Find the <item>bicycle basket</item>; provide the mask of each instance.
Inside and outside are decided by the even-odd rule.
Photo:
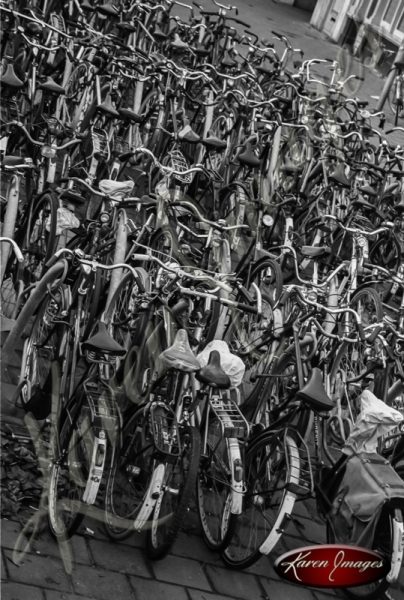
[[[65,23],[63,18],[62,15],[55,13],[51,13],[50,18],[50,24],[55,28],[61,32],[66,33]]]
[[[189,166],[186,159],[183,154],[179,149],[173,149],[169,154],[167,158],[163,162],[164,166],[166,166],[178,172],[183,172],[188,170]],[[176,174],[175,179],[185,184],[190,184],[193,178],[193,174],[180,175]]]
[[[114,139],[112,147],[112,153],[114,156],[118,156],[124,154],[129,153],[131,149],[129,144],[128,142],[124,137],[120,136],[116,136]]]
[[[108,423],[114,425],[118,416],[116,404],[114,401],[112,390],[108,387],[100,382],[91,380],[84,381],[83,387],[85,392],[86,406],[89,413],[90,420],[93,424],[100,420],[104,428]]]
[[[108,137],[106,131],[102,129],[96,128],[98,129],[92,129],[90,136],[91,140],[91,156],[95,157],[98,161],[104,159],[104,160],[108,161],[110,157],[110,150]]]

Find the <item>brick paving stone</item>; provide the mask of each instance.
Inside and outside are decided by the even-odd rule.
[[[94,561],[97,566],[105,568],[106,570],[117,571],[123,573],[145,577],[151,577],[151,573],[146,564],[143,555],[139,549],[117,543],[99,541],[95,540],[91,540],[89,544]]]
[[[272,579],[260,578],[260,582],[265,591],[265,598],[268,600],[313,600],[312,592],[303,586],[296,586]]]
[[[219,568],[211,566],[206,566],[206,572],[208,577],[212,583],[214,591],[224,595],[231,593],[231,596],[235,598],[249,598],[254,599],[261,598],[262,592],[256,577],[241,571]]]
[[[134,578],[130,577],[130,583],[134,590],[136,600],[189,600],[186,590],[182,587],[156,581],[138,578]]]
[[[1,553],[1,581],[3,581],[7,580],[7,573],[6,562],[4,558],[3,553]]]
[[[44,600],[44,596],[42,590],[39,588],[32,587],[31,585],[25,585],[13,582],[2,583],[1,590],[1,596],[2,600]]]
[[[221,595],[208,593],[204,591],[196,590],[190,590],[189,588],[188,592],[191,598],[191,600],[229,600],[229,596],[225,596]]]
[[[13,549],[17,538],[21,530],[21,526],[20,523],[6,519],[1,519],[1,543],[2,547],[7,548]]]
[[[133,596],[127,577],[125,575],[115,572],[112,573],[102,568],[89,567],[82,565],[78,565],[75,569],[72,578],[74,590],[77,594],[95,598],[99,600],[123,599],[127,600]]]
[[[45,590],[45,596],[46,600],[90,600],[92,599],[88,596],[84,596],[75,594],[68,594],[51,590]]]
[[[111,541],[106,532],[102,522],[98,519],[90,518],[86,516],[85,520],[78,532],[78,536],[91,540],[97,539],[109,542]],[[123,544],[134,547],[144,547],[144,534],[134,533],[131,536],[122,542]]]
[[[332,600],[333,598],[340,597],[341,599],[341,594],[342,593],[331,590],[324,590],[320,591],[314,591],[313,596],[316,600]]]
[[[26,554],[20,566],[15,565],[12,560],[12,552],[6,549],[5,553],[10,580],[21,583],[26,583],[35,586],[45,587],[51,589],[56,589],[64,591],[72,591],[72,587],[69,579],[64,570],[62,562],[53,557],[48,557],[31,554]]]
[[[223,565],[218,554],[213,552],[207,548],[201,537],[192,534],[190,535],[184,532],[180,532],[175,542],[171,551],[172,554],[194,559],[204,563],[217,564]]]
[[[156,576],[156,579],[187,586],[212,591],[212,589],[201,565],[196,561],[184,558],[169,555],[161,561],[156,561],[152,563],[152,568]]]
[[[52,537],[51,535],[46,532],[33,541],[30,551],[36,554],[48,555],[60,558],[63,550],[59,545]],[[78,563],[90,565],[91,563],[91,557],[87,545],[86,540],[82,537],[76,535],[66,542],[70,548],[74,563]]]

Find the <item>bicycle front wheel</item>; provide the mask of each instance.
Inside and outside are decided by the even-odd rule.
[[[244,499],[243,511],[236,521],[234,533],[230,542],[221,554],[226,565],[233,568],[246,568],[253,564],[264,554],[269,554],[275,547],[283,532],[282,525],[287,517],[292,513],[296,497],[289,489],[290,484],[298,484],[300,476],[300,457],[297,445],[292,436],[277,432],[268,432],[256,439],[246,453],[245,466],[245,481],[247,490]]]

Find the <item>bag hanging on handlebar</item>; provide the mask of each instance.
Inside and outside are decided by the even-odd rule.
[[[338,528],[343,528],[349,535],[351,543],[367,546],[372,539],[374,528],[384,506],[388,503],[398,506],[404,510],[404,482],[396,472],[389,462],[377,453],[360,453],[351,455],[347,460],[344,475],[340,484],[332,505],[331,511],[335,526],[338,522]]]

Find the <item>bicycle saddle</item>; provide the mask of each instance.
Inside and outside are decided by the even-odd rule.
[[[110,197],[116,200],[120,200],[126,195],[132,191],[134,187],[134,182],[130,180],[120,182],[113,180],[106,179],[104,180],[100,180],[99,184],[99,188],[101,192]]]
[[[301,254],[306,257],[313,258],[319,257],[327,255],[331,253],[331,249],[329,247],[323,246],[302,246],[300,250]]]
[[[210,51],[204,44],[200,43],[198,43],[194,49],[194,52],[201,57],[204,57],[209,55]]]
[[[238,65],[236,64],[238,64],[236,60],[231,57],[228,51],[226,51],[225,54],[224,58],[221,61],[221,66],[231,68]]]
[[[13,65],[10,62],[7,66],[5,73],[1,75],[0,79],[1,85],[7,85],[14,88],[20,88],[24,86],[24,82],[16,76]]]
[[[186,372],[198,371],[200,368],[200,364],[189,345],[188,334],[185,329],[179,329],[172,345],[160,354],[160,359],[168,366]]]
[[[258,71],[260,73],[271,75],[273,74],[274,70],[272,66],[271,67],[267,67],[264,65],[260,65],[256,66],[256,71]]]
[[[80,205],[88,201],[84,198],[83,198],[81,194],[71,189],[67,189],[69,190],[63,190],[60,195],[60,198],[68,201],[74,204]]]
[[[163,41],[167,39],[168,35],[162,31],[159,25],[157,24],[156,23],[155,29],[152,36],[158,40]]]
[[[33,35],[37,35],[41,34],[43,30],[43,26],[39,23],[33,22],[29,22],[25,25],[25,29],[29,34]]]
[[[83,1],[80,5],[83,11],[92,12],[95,10],[94,8],[88,0],[83,0]]]
[[[329,176],[329,180],[330,180],[339,185],[346,188],[350,188],[351,184],[350,180],[346,177],[345,172],[345,167],[343,164],[339,164],[335,169]]]
[[[180,51],[186,51],[190,50],[189,44],[183,41],[182,41],[178,34],[174,33],[174,40],[170,43],[170,47],[175,50]]]
[[[19,156],[6,155],[2,159],[1,166],[11,168],[19,166],[24,166],[25,168],[29,167],[30,168],[35,168],[35,166],[30,158],[27,159],[23,157]]]
[[[109,4],[104,4],[98,7],[97,6],[96,11],[105,16],[110,17],[119,17],[119,13],[118,12],[114,7]]]
[[[218,150],[222,150],[226,149],[227,145],[228,144],[224,141],[215,136],[208,136],[207,138],[203,138],[201,141],[202,144],[208,148]]]
[[[116,342],[108,332],[106,328],[106,323],[100,322],[98,326],[98,332],[82,343],[82,350],[97,353],[102,353],[111,356],[122,357],[126,355],[126,349],[121,346],[118,342]]]
[[[209,356],[208,363],[196,374],[196,378],[203,383],[215,388],[226,389],[231,388],[231,382],[229,376],[224,371],[221,366],[220,353],[216,350],[212,350]]]
[[[316,366],[312,371],[310,378],[303,388],[297,392],[296,397],[309,405],[310,408],[316,411],[329,411],[334,408],[334,404],[325,391],[323,383],[321,370]]]
[[[110,95],[109,93],[106,98],[105,102],[102,103],[97,105],[97,110],[102,113],[113,117],[119,117],[119,112],[113,107]]]
[[[187,142],[193,144],[199,143],[201,139],[199,135],[193,131],[191,127],[187,124],[178,134],[178,138],[182,141]]]
[[[365,194],[369,196],[376,197],[378,196],[378,194],[376,190],[371,186],[368,184],[366,184],[366,185],[358,187],[358,190]]]
[[[38,88],[48,91],[52,93],[60,95],[64,95],[66,93],[65,88],[61,86],[54,81],[52,77],[48,76],[47,75],[45,82],[38,84]]]
[[[251,143],[247,143],[244,151],[238,155],[238,161],[242,164],[247,166],[253,168],[259,167],[260,163],[260,159],[256,157],[252,149]]]
[[[130,121],[132,121],[136,123],[141,123],[143,119],[142,115],[140,115],[129,109],[125,108],[119,108],[118,111],[119,115],[125,120]]]

